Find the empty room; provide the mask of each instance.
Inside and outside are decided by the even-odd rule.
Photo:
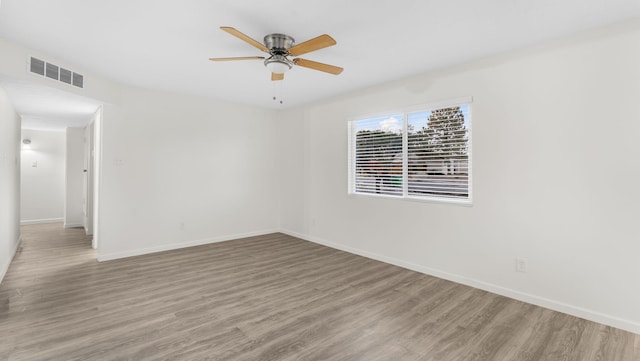
[[[640,134],[640,7],[638,0],[447,1],[305,2],[290,1],[150,1],[0,0],[0,360],[375,360],[506,361],[569,360],[640,361],[640,198],[640,151],[635,136]]]

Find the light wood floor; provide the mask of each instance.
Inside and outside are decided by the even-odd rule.
[[[22,228],[23,244],[0,287],[0,360],[367,360],[438,360],[442,361],[489,360],[517,360],[640,361],[640,336],[425,275],[278,234],[250,238],[97,264],[88,239],[80,229],[64,230],[60,224],[27,226]]]

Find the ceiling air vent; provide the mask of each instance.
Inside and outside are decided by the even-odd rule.
[[[73,85],[78,87],[83,88],[83,75],[73,72]]]
[[[59,76],[59,67],[55,65],[48,63],[46,65],[46,76],[52,79],[58,80]]]
[[[62,68],[60,68],[60,75],[59,80],[67,84],[71,84],[72,82],[72,72],[69,70]]]
[[[33,57],[30,57],[30,64],[29,68],[31,73],[40,75],[71,85],[81,88],[83,88],[83,82],[84,78],[83,75],[76,73],[72,71]]]
[[[45,76],[45,62],[41,60],[32,57],[31,59],[30,66],[30,72]]]

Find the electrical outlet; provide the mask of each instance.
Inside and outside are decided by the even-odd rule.
[[[522,273],[526,273],[527,271],[527,259],[519,257],[517,257],[516,260],[516,272]]]

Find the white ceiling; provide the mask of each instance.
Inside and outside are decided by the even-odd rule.
[[[218,1],[212,0],[135,0],[88,1],[84,0],[2,0],[0,8],[0,36],[57,57],[73,69],[79,67],[98,73],[120,82],[143,87],[197,95],[271,108],[295,106],[393,80],[533,44],[572,33],[640,16],[640,0],[401,0],[355,1],[333,0],[313,1],[279,0]],[[307,54],[301,57],[344,67],[344,72],[337,76],[302,68],[293,68],[282,82],[270,82],[270,74],[259,61],[209,62],[208,57],[263,55],[258,50],[220,30],[219,26],[232,26],[259,41],[267,34],[277,32],[292,35],[299,43],[326,32],[336,39],[338,45]],[[275,94],[285,100],[282,105],[272,99]]]

